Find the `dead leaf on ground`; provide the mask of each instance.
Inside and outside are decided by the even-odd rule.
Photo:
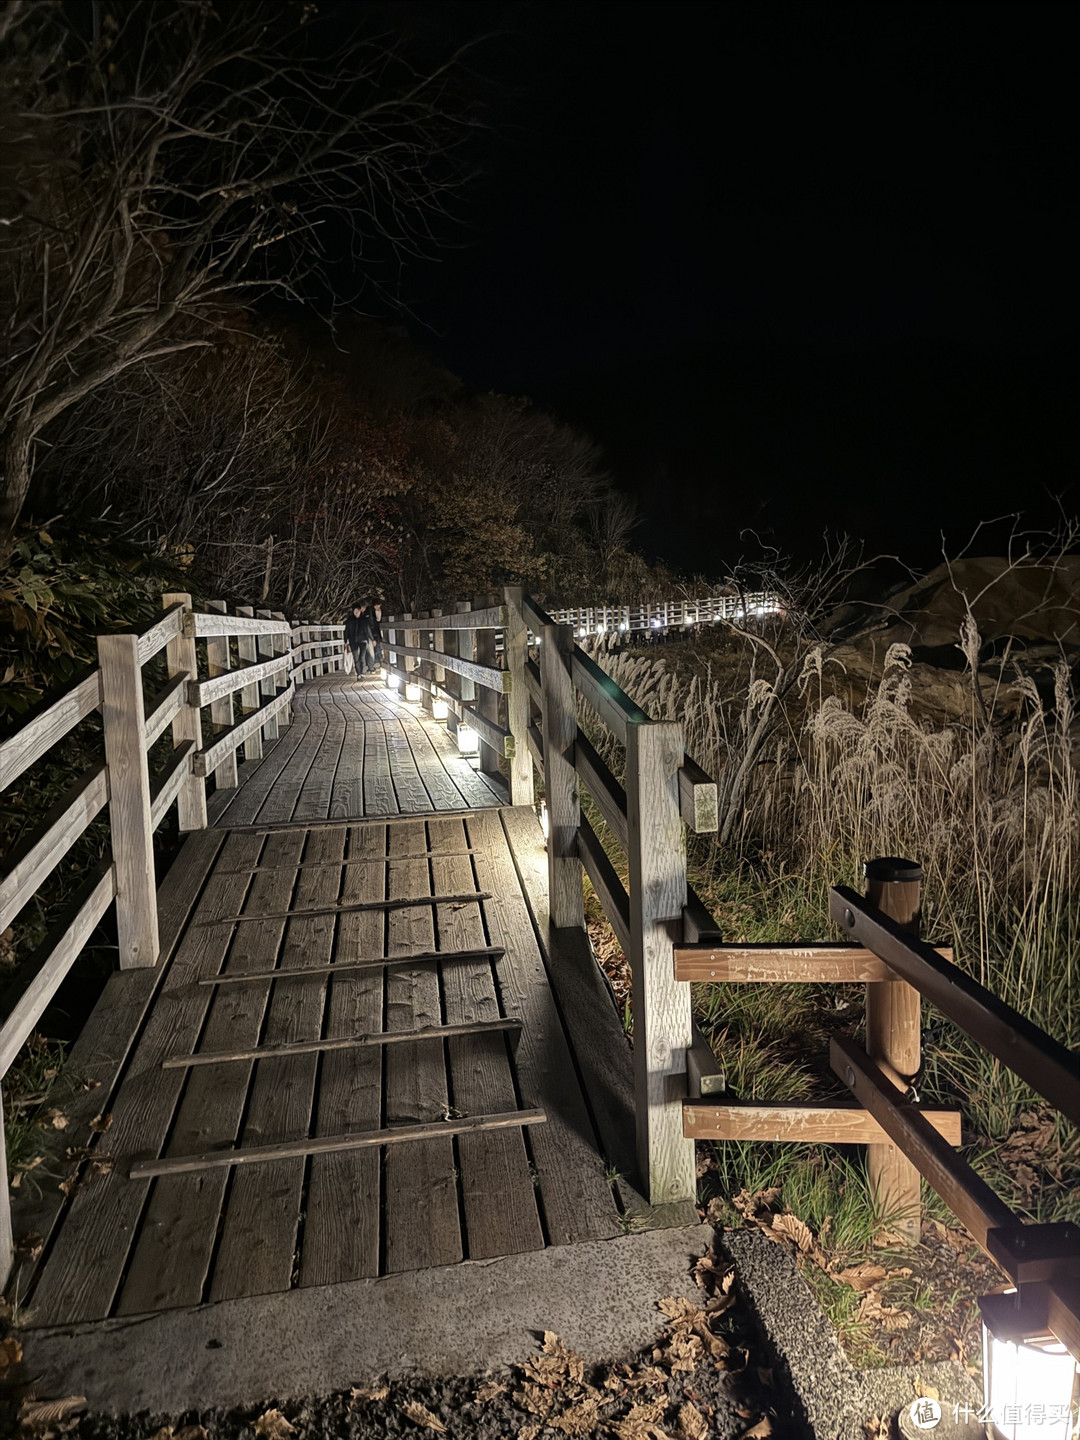
[[[705,1440],[709,1433],[709,1426],[707,1420],[698,1408],[692,1402],[688,1401],[681,1405],[678,1414],[678,1421],[680,1440]]]
[[[203,1426],[194,1424],[181,1427],[178,1431],[175,1432],[174,1440],[208,1440],[208,1433]]]
[[[166,1425],[159,1428],[152,1436],[150,1440],[174,1440],[174,1427],[170,1425]]]
[[[539,1424],[530,1423],[518,1431],[516,1436],[516,1440],[535,1440],[543,1427]]]
[[[666,1389],[669,1377],[665,1372],[656,1366],[646,1366],[627,1375],[623,1382],[626,1388],[630,1390],[662,1387]]]
[[[9,1335],[0,1344],[0,1374],[4,1373],[20,1363],[23,1356],[22,1346],[16,1337]]]
[[[50,1107],[45,1113],[42,1119],[39,1123],[60,1130],[66,1129],[69,1124],[68,1117],[61,1111],[54,1107]]]
[[[922,1381],[916,1380],[914,1384],[914,1393],[916,1398],[926,1398],[940,1402],[940,1393],[936,1387],[929,1385],[924,1385]]]
[[[264,1440],[285,1440],[285,1437],[295,1432],[295,1427],[291,1424],[280,1410],[275,1408],[264,1412],[254,1423],[254,1433]]]
[[[526,1377],[542,1385],[564,1384],[568,1378],[579,1384],[584,1380],[584,1363],[581,1357],[568,1349],[554,1332],[545,1332],[541,1354],[524,1363],[520,1368]]]
[[[486,1404],[498,1396],[505,1393],[509,1387],[505,1382],[493,1381],[487,1381],[479,1386],[474,1396],[476,1403]]]
[[[814,1248],[814,1241],[812,1233],[808,1225],[798,1217],[789,1213],[774,1215],[771,1223],[773,1231],[778,1232],[795,1243],[798,1249],[804,1253],[808,1253]]]
[[[441,1433],[445,1433],[447,1429],[446,1425],[435,1415],[423,1405],[415,1401],[411,1401],[399,1407],[402,1413],[412,1422],[424,1428]]]
[[[594,1434],[600,1419],[596,1400],[588,1399],[570,1407],[557,1416],[549,1416],[546,1421],[548,1428],[559,1431],[569,1436],[585,1436]]]
[[[89,1123],[89,1129],[96,1133],[105,1133],[111,1128],[113,1121],[113,1116],[112,1112],[106,1112],[95,1116]]]
[[[867,1291],[879,1284],[887,1278],[887,1273],[884,1267],[870,1263],[862,1263],[834,1274],[833,1278],[857,1291]]]
[[[25,1400],[19,1410],[20,1425],[25,1429],[42,1429],[62,1421],[71,1416],[79,1413],[87,1407],[87,1398],[80,1396],[70,1396],[59,1400],[43,1401]]]
[[[770,1418],[766,1414],[755,1425],[743,1433],[739,1440],[764,1440],[772,1434],[772,1427]]]
[[[360,1387],[355,1386],[350,1388],[350,1401],[354,1403],[360,1401],[371,1401],[376,1402],[384,1400],[390,1393],[389,1385],[383,1384],[377,1384],[372,1386]]]

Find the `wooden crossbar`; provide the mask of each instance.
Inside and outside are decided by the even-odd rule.
[[[346,1037],[298,1042],[273,1046],[255,1046],[235,1050],[166,1057],[160,1064],[163,1069],[193,1068],[212,1064],[254,1060],[418,1041],[440,1040],[462,1036],[473,1036],[521,1029],[522,1022],[518,1019],[507,1017],[496,1020],[430,1027],[418,1030],[394,1032],[374,1032]]]
[[[502,947],[491,946],[457,951],[428,951],[400,957],[367,958],[355,961],[345,961],[318,966],[280,968],[275,970],[204,978],[197,983],[202,987],[212,987],[270,981],[286,978],[305,978],[315,975],[328,975],[360,972],[382,968],[405,967],[416,963],[465,961],[476,959],[490,959],[502,957],[506,952]]]
[[[419,906],[446,904],[460,904],[490,900],[493,896],[488,892],[469,892],[466,893],[363,902],[335,906],[302,908],[283,911],[242,914],[194,922],[198,926],[208,926],[267,920],[354,913],[381,909],[385,910]]]
[[[789,1141],[837,1144],[881,1144],[890,1137],[869,1111],[856,1106],[752,1103],[712,1103],[704,1099],[685,1101],[683,1109],[684,1135],[697,1140],[762,1141],[772,1142]],[[961,1137],[960,1113],[955,1111],[919,1110],[919,1114],[948,1144],[959,1145]]]
[[[443,1121],[396,1126],[392,1128],[357,1132],[353,1134],[310,1138],[258,1147],[243,1147],[201,1154],[133,1162],[128,1172],[131,1179],[136,1180],[246,1164],[332,1153],[475,1132],[547,1123],[547,1115],[543,1109],[534,1108],[493,1114],[453,1118]]]

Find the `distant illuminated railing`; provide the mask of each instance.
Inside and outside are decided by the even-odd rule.
[[[639,605],[576,607],[551,610],[551,618],[555,623],[572,625],[577,639],[608,634],[627,634],[635,632],[656,632],[726,621],[758,618],[782,613],[784,607],[779,596],[769,592],[756,592],[750,594],[713,596],[695,600],[678,600]]]

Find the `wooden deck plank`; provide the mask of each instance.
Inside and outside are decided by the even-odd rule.
[[[389,816],[399,813],[392,782],[383,721],[370,721],[365,723],[364,742],[364,816]]]
[[[327,723],[327,727],[314,760],[303,782],[292,817],[297,820],[329,818],[335,777],[347,735],[347,718],[337,701],[338,686],[325,691],[322,698]]]
[[[219,1218],[229,1182],[227,1171],[212,1171],[161,1177],[154,1182],[116,1309],[119,1315],[199,1303],[203,1299]],[[192,1073],[178,1107],[165,1154],[172,1156],[194,1154],[234,1145],[246,1104],[252,1066],[242,1064],[208,1068]],[[269,986],[240,986],[233,999],[216,993],[197,1044],[199,1050],[258,1040],[267,1004]],[[258,914],[291,890],[302,849],[302,836],[289,831],[269,837],[261,860],[281,869],[257,871],[245,901],[245,913]],[[243,974],[267,968],[284,932],[284,921],[256,921],[237,929],[220,974]]]
[[[232,1182],[211,1284],[210,1299],[216,1301],[290,1289],[306,1166],[304,1158],[290,1158],[239,1169]],[[257,1063],[240,1144],[258,1147],[309,1134],[319,1059],[316,1054],[264,1059]],[[322,975],[307,981],[273,985],[263,1038],[266,1044],[288,1044],[321,1036],[327,978]],[[329,829],[313,832],[303,858],[325,863],[302,871],[297,886],[297,904],[335,903],[341,886],[345,831]],[[325,964],[333,953],[336,925],[333,915],[320,915],[290,920],[281,951],[281,965]]]
[[[264,742],[264,754],[261,760],[242,763],[240,768],[241,780],[236,792],[224,792],[227,802],[216,815],[213,823],[221,828],[253,823],[258,811],[304,736],[306,721],[294,716],[293,722],[277,740]],[[216,797],[211,797],[208,806]],[[248,765],[254,767],[248,772]]]
[[[353,818],[363,814],[363,761],[364,757],[363,716],[353,689],[343,687],[338,699],[346,717],[346,733],[330,799],[330,818]]]
[[[94,1161],[107,1163],[112,1157],[149,1157],[159,1155],[183,1084],[183,1072],[161,1072],[160,1059],[196,1042],[213,992],[193,982],[218,972],[228,950],[232,932],[223,927],[188,928],[167,973],[171,991],[160,993],[112,1106],[113,1123],[95,1148]],[[147,1194],[148,1182],[131,1182],[119,1167],[108,1170],[99,1165],[81,1179],[31,1300],[36,1324],[74,1323],[105,1318],[110,1311]],[[207,883],[199,913],[211,915],[233,913],[244,901],[251,878],[241,875],[214,876]],[[255,835],[229,836],[221,855],[233,870],[256,862],[263,841]]]
[[[531,1131],[530,1142],[540,1185],[549,1242],[555,1244],[610,1237],[618,1231],[618,1219],[592,1123],[505,838],[498,810],[479,810],[465,822],[473,850],[477,883],[496,897],[483,904],[490,943],[503,946],[507,953],[499,968],[504,1011],[523,1022],[516,1058],[523,1107],[539,1106],[548,1113],[548,1123]]]
[[[544,1248],[544,1239],[523,1131],[502,1130],[462,1135],[457,1140],[466,1235],[466,1253],[470,1259],[482,1259]],[[453,1109],[465,1115],[514,1111],[518,1104],[505,1035],[454,1038],[447,1043]],[[490,960],[448,965],[442,972],[445,1018],[448,1024],[474,1023],[499,1018],[499,1004]],[[439,948],[460,950],[486,943],[480,903],[435,907]],[[461,894],[473,884],[472,861],[466,854],[431,859],[432,881],[437,894],[450,881]],[[465,850],[466,842],[462,820],[430,820],[428,828],[432,850]]]
[[[385,1271],[390,1273],[454,1263],[463,1258],[453,1140],[448,1137],[388,1149],[384,1161],[386,1206]],[[388,1046],[386,1057],[386,1124],[435,1122],[447,1112],[449,1102],[443,1045],[429,1043]],[[400,1031],[441,1024],[442,1012],[438,975],[430,964],[386,975],[386,1030]],[[387,954],[393,956],[433,949],[435,936],[433,908],[415,906],[387,913]],[[388,896],[402,898],[431,893],[428,861],[403,859],[387,866]],[[427,847],[423,821],[400,821],[388,827],[388,853],[406,855]]]
[[[325,706],[320,703],[317,694],[310,693],[300,697],[307,712],[308,720],[299,744],[290,757],[286,766],[276,779],[256,818],[261,821],[291,820],[309,770],[315,762],[328,731],[328,716]]]
[[[409,726],[416,726],[420,723],[409,716],[401,715],[392,722],[383,722],[392,782],[400,813],[424,813],[433,809],[433,804],[420,776],[412,751],[408,730]]]
[[[451,811],[460,809],[465,802],[457,786],[447,771],[441,757],[441,750],[450,757],[457,753],[454,744],[440,723],[430,718],[416,720],[410,732],[410,741],[414,760],[426,790],[431,798],[432,808],[438,811]]]
[[[319,1285],[375,1276],[379,1273],[381,1156],[376,1149],[312,1157],[299,1279],[300,1286]],[[332,1052],[324,1056],[314,1134],[333,1135],[373,1129],[382,1126],[382,1048],[351,1052]],[[367,974],[355,972],[332,977],[327,1005],[326,1035],[331,1038],[382,1028],[384,976],[380,969]],[[386,892],[386,831],[384,825],[364,825],[351,830],[342,897],[343,903],[382,899]],[[340,964],[384,953],[386,916],[380,911],[344,913],[339,921],[335,958]]]

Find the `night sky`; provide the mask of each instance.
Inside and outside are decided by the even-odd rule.
[[[414,325],[441,361],[473,386],[534,397],[601,440],[616,480],[642,503],[638,546],[688,569],[713,572],[751,548],[745,529],[803,559],[819,551],[824,531],[842,531],[918,563],[932,564],[946,542],[955,553],[979,521],[1019,510],[1031,525],[1076,508],[1080,229],[1072,6],[1053,4],[534,3],[408,4],[393,9],[449,33],[490,32],[474,57],[488,128],[476,151],[485,173],[462,197],[460,245],[406,278]],[[976,553],[1002,548],[1002,528],[977,540]]]

